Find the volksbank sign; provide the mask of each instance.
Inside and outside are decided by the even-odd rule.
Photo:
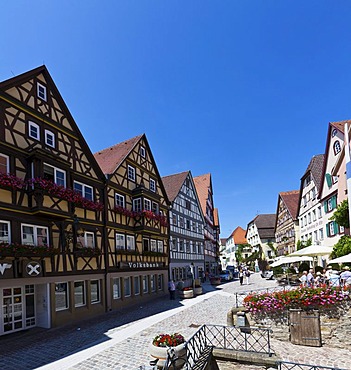
[[[164,265],[164,263],[152,262],[120,262],[120,268],[139,269],[145,269],[162,268]]]

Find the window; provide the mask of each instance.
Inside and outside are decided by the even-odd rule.
[[[5,155],[0,153],[0,172],[4,173],[8,173],[9,171],[9,157]]]
[[[149,289],[148,284],[148,278],[147,276],[143,276],[142,279],[143,289],[143,293],[148,293]]]
[[[43,246],[48,245],[48,228],[46,227],[38,226],[34,225],[22,224],[21,226],[22,240],[22,244],[28,245],[39,246]]]
[[[100,281],[98,280],[92,280],[90,281],[91,295],[91,302],[92,304],[100,302]]]
[[[60,185],[64,187],[66,187],[66,172],[53,166],[44,163],[44,179],[50,180],[54,182],[55,184]]]
[[[118,250],[122,250],[120,249],[124,250],[125,248],[125,236],[124,234],[120,234],[116,233],[116,249]]]
[[[135,240],[134,236],[127,235],[127,250],[135,250]]]
[[[323,240],[324,238],[324,236],[323,229],[319,229],[319,240]]]
[[[184,228],[184,219],[181,215],[179,218],[180,227],[183,228]]]
[[[316,210],[313,210],[312,213],[312,220],[315,221],[316,221]]]
[[[150,249],[149,244],[149,240],[147,239],[143,239],[143,251],[148,251],[150,250],[149,247]]]
[[[39,125],[33,122],[29,121],[28,123],[29,127],[29,137],[30,137],[36,140],[40,140],[40,130]]]
[[[319,206],[317,211],[318,213],[318,218],[321,218],[322,216],[322,210],[321,206]]]
[[[163,289],[163,275],[159,274],[161,275],[158,275],[157,282],[157,289],[160,291],[164,290]]]
[[[187,210],[191,210],[191,202],[189,200],[185,200],[185,207]]]
[[[42,100],[47,101],[47,97],[46,88],[45,86],[39,83],[37,83],[37,96]]]
[[[75,307],[83,306],[86,304],[85,301],[85,282],[83,281],[77,281],[75,282],[74,283],[74,297]]]
[[[159,212],[158,203],[154,202],[152,202],[152,211],[154,214],[158,214]]]
[[[156,184],[155,180],[150,178],[150,184],[149,182],[150,190],[150,191],[155,192],[156,192]]]
[[[68,283],[66,282],[64,283],[56,283],[55,286],[55,310],[58,311],[64,310],[69,308],[68,289]]]
[[[326,225],[327,231],[327,236],[333,236],[337,234],[338,232],[337,228],[337,224],[334,222],[330,222]]]
[[[185,241],[181,240],[179,242],[179,250],[180,252],[184,252],[184,242]]]
[[[124,282],[124,297],[128,297],[131,296],[131,278],[129,277],[125,277],[127,278],[123,278]]]
[[[93,189],[92,187],[76,181],[75,180],[73,186],[75,191],[77,192],[83,197],[87,199],[92,201],[93,199]]]
[[[172,250],[175,250],[176,252],[177,248],[177,239],[172,239]]]
[[[123,195],[116,193],[115,194],[115,205],[123,208],[125,207],[125,199]]]
[[[129,165],[128,166],[128,179],[134,181],[135,181],[135,168]]]
[[[112,279],[113,285],[112,283],[113,291],[113,299],[120,299],[121,297],[121,293],[120,278],[114,278]]]
[[[158,240],[157,243],[157,248],[158,252],[163,253],[163,242],[162,240]]]
[[[151,275],[150,278],[151,291],[154,292],[156,291],[156,275]]]
[[[141,212],[142,210],[142,205],[141,198],[135,198],[137,199],[133,199],[133,210],[136,212]]]
[[[139,152],[141,156],[141,157],[145,158],[146,156],[145,148],[142,146],[140,146],[140,148]]]
[[[134,279],[134,295],[140,295],[140,280],[139,276],[135,276]]]
[[[45,130],[45,144],[48,146],[55,148],[55,136],[51,131],[47,130]]]
[[[190,230],[191,226],[190,227],[191,223],[190,220],[187,219],[186,222],[186,229],[189,230]]]
[[[85,231],[83,234],[78,236],[77,239],[77,244],[80,244],[81,247],[86,248],[95,248],[95,240],[94,233],[92,232]]]
[[[177,216],[178,215],[174,214],[172,216],[172,224],[175,226],[177,226]]]
[[[337,141],[339,140],[335,141],[333,148],[334,150],[334,154],[337,155],[341,150],[341,146],[339,141]]]
[[[4,221],[0,220],[0,243],[8,243],[11,241],[10,236],[10,222],[8,221]]]
[[[151,201],[148,199],[144,199],[144,210],[151,211]]]
[[[309,211],[308,216],[308,222],[310,225],[311,221],[311,214]]]
[[[151,247],[151,251],[155,252],[157,251],[156,240],[153,240],[153,238],[150,242]]]

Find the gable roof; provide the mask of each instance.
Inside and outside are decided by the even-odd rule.
[[[106,175],[110,175],[114,173],[128,155],[133,149],[137,142],[146,134],[143,134],[122,142],[114,145],[110,147],[94,153],[94,156],[103,172]]]
[[[319,192],[321,186],[323,175],[323,169],[325,156],[324,154],[321,154],[313,156],[304,174],[301,179],[302,181],[310,172],[313,177],[314,182],[317,189],[317,192]]]
[[[246,229],[245,231],[242,227],[238,226],[233,232],[232,235],[234,242],[235,245],[243,244],[247,244],[247,240],[245,236],[246,234]]]
[[[193,178],[196,189],[200,203],[202,210],[204,215],[206,215],[206,202],[208,198],[208,193],[211,188],[211,174],[209,173],[207,174],[201,175]]]
[[[297,214],[299,202],[299,197],[300,191],[298,190],[291,190],[293,191],[281,192],[280,191],[279,195],[283,201],[291,216],[294,221],[297,219]],[[278,206],[279,208],[279,203]]]
[[[168,198],[172,203],[179,193],[180,190],[182,186],[190,171],[187,171],[176,174],[170,175],[161,178],[164,185]]]
[[[262,215],[258,215],[248,224],[253,223],[256,225],[260,238],[273,238],[275,237],[274,233],[276,218],[276,214],[260,214]]]

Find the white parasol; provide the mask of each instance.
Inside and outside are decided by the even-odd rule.
[[[351,263],[351,253],[346,255],[345,255],[328,261],[328,264],[333,263],[340,263],[338,264],[347,263]]]

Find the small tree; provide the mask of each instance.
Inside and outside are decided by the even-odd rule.
[[[334,245],[332,253],[330,255],[330,259],[332,259],[340,257],[345,255],[351,253],[351,236],[345,235],[341,237],[338,242]]]
[[[349,209],[348,200],[346,199],[339,204],[330,219],[331,220],[335,221],[338,225],[348,228],[350,227],[349,214]]]

